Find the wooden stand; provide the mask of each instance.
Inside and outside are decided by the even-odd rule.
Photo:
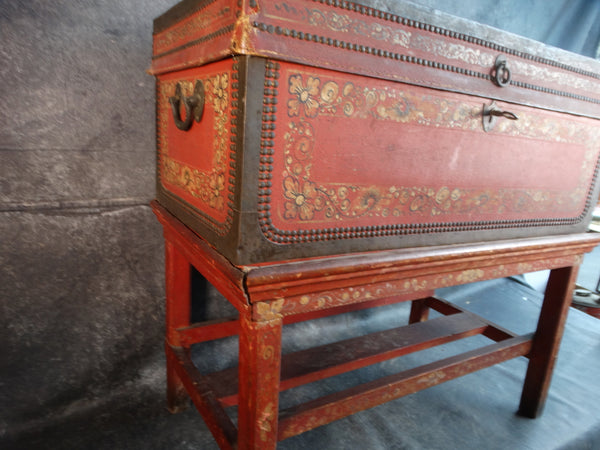
[[[168,402],[171,412],[180,411],[190,396],[221,448],[260,449],[275,448],[278,441],[388,401],[518,356],[527,356],[529,360],[519,412],[527,417],[537,417],[543,409],[568,310],[578,267],[585,252],[591,251],[600,240],[598,236],[584,234],[429,248],[395,250],[239,267],[233,265],[155,202],[153,208],[164,229],[166,252],[167,327],[166,336]],[[536,332],[520,337],[434,296],[434,289],[534,271],[552,269]],[[281,356],[282,325],[401,301],[412,301],[409,325]],[[489,345],[323,397],[286,410],[280,410],[278,404],[280,391],[420,350],[478,334],[492,339]],[[190,265],[195,267],[239,312],[240,317],[190,324]],[[239,334],[239,367],[207,375],[200,374],[190,359],[190,345]],[[238,427],[234,425],[223,408],[238,404]],[[429,308],[441,312],[443,317],[427,320]]]

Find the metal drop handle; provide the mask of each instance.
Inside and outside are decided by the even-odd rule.
[[[518,120],[518,117],[514,113],[507,111],[502,111],[498,109],[492,109],[488,110],[487,115],[499,117],[504,117],[511,120]]]
[[[204,110],[205,94],[203,82],[199,80],[195,83],[194,91],[192,95],[187,97],[183,96],[181,84],[177,83],[175,90],[175,95],[169,98],[169,103],[170,101],[174,121],[177,128],[183,131],[187,131],[191,128],[193,121],[200,122]],[[185,109],[185,119],[182,121],[180,111],[181,101]]]
[[[499,55],[496,59],[494,68],[492,72],[492,78],[496,84],[500,87],[504,87],[510,85],[512,75],[511,74],[506,57],[503,55]]]

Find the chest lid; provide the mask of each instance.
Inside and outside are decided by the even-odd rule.
[[[157,74],[198,66],[233,55],[252,55],[272,58],[356,74],[538,107],[596,118],[600,118],[600,62],[503,31],[413,4],[389,0],[389,11],[384,11],[350,1],[330,0],[185,0],[155,20],[152,73]]]

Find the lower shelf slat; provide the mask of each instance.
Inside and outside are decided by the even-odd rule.
[[[386,402],[499,363],[520,356],[530,353],[532,334],[512,338],[461,354],[392,375],[342,391],[316,399],[281,412],[279,422],[279,441]]]
[[[445,316],[414,324],[371,334],[288,354],[282,357],[282,366],[280,390],[284,390],[360,368],[383,361],[467,337],[483,333],[487,327],[487,323],[471,313],[460,313],[449,316]],[[237,367],[207,375],[221,402],[226,406],[237,404],[237,388],[238,384]]]
[[[425,299],[427,306],[445,315],[467,312],[467,310],[456,305],[446,300],[436,297],[430,297]],[[480,317],[479,318],[488,324],[488,327],[483,334],[487,337],[495,341],[499,341],[517,336],[516,334],[498,325]]]

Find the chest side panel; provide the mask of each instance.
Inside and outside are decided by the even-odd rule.
[[[168,73],[157,78],[157,172],[159,188],[170,202],[177,202],[194,211],[199,221],[221,236],[229,231],[234,213],[233,194],[235,187],[235,173],[230,173],[235,167],[236,151],[235,140],[237,133],[236,121],[238,104],[236,99],[238,88],[237,80],[238,62],[231,58],[222,61],[197,68]],[[203,112],[199,121],[193,120],[188,130],[179,129],[175,122],[171,99],[175,97],[179,88],[182,98],[191,98],[199,81],[203,87]],[[186,113],[182,99],[179,104],[180,119],[185,121]]]
[[[536,227],[565,227],[581,224],[592,206],[598,171],[600,133],[595,120],[501,102],[496,105],[517,115],[518,121],[500,117],[491,131],[483,132],[483,109],[491,100],[283,62],[267,62],[265,85],[277,80],[278,89],[265,90],[265,105],[275,105],[263,118],[263,129],[272,130],[263,143],[269,154],[261,168],[261,179],[269,179],[269,187],[258,201],[263,210],[261,224],[264,236],[279,244],[371,237],[478,230],[523,229],[523,235],[534,235]]]

